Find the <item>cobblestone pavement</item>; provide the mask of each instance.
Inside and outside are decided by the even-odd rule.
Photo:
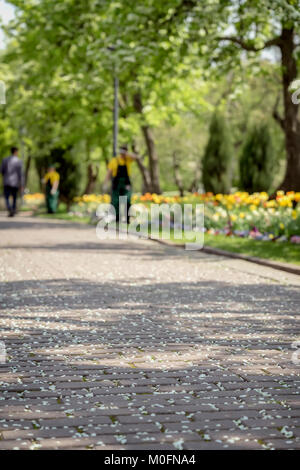
[[[93,227],[25,217],[10,220],[2,216],[0,220],[0,313],[1,341],[5,342],[8,361],[0,366],[0,449],[222,449],[300,449],[299,399],[300,367],[293,362],[292,355],[297,359],[297,351],[292,349],[292,344],[297,338],[297,322],[299,315],[299,277],[245,262],[166,247],[147,241],[132,239],[128,241],[98,241]]]

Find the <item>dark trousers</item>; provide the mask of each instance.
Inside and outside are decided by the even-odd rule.
[[[17,187],[8,186],[4,186],[4,193],[6,204],[7,210],[10,212],[15,212],[16,210],[16,205],[18,189]],[[10,203],[10,197],[12,197],[12,206]]]
[[[112,198],[111,202],[114,208],[115,208],[116,216],[116,221],[119,222],[120,212],[120,204],[119,197],[124,195],[127,199],[127,224],[129,224],[129,211],[131,204],[131,188],[124,179],[121,178],[114,181],[112,192]]]
[[[59,194],[58,190],[53,196],[50,191],[46,189],[46,202],[47,210],[49,214],[55,214],[57,210]]]

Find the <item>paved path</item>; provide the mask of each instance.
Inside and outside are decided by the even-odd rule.
[[[265,449],[300,448],[299,398],[300,368],[292,362],[292,342],[297,339],[297,322],[299,315],[299,277],[240,261],[169,248],[147,241],[98,241],[93,227],[21,217],[11,220],[1,216],[0,221],[0,316],[1,339],[6,344],[8,360],[0,369],[0,449],[68,449]]]

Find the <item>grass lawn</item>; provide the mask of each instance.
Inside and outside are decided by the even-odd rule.
[[[258,241],[249,239],[245,239],[237,237],[228,237],[221,235],[205,235],[205,245],[227,251],[244,254],[250,256],[272,260],[286,263],[290,263],[300,265],[300,245],[298,245],[287,242]]]
[[[66,206],[64,203],[60,203],[56,214],[49,214],[47,213],[45,208],[42,207],[35,211],[34,215],[37,217],[52,219],[56,219],[69,221],[83,223],[88,224],[90,221],[90,217],[81,217],[73,215],[69,215],[66,210]]]
[[[48,213],[40,213],[38,214],[34,214],[38,217],[42,218],[55,219],[77,222],[81,223],[88,224],[90,220],[90,217],[83,217],[73,216],[66,213],[46,214]]]
[[[204,245],[207,246],[231,252],[238,253],[254,257],[277,261],[287,263],[300,265],[300,245],[294,244],[287,242],[258,241],[246,238],[234,237],[227,237],[223,235],[213,235],[205,234],[204,239]],[[186,243],[189,240],[181,239],[183,240],[174,239],[171,235],[171,241],[178,244]]]

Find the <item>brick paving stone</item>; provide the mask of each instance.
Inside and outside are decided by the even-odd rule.
[[[0,365],[0,449],[147,449],[152,450],[193,449],[300,449],[299,397],[300,379],[300,366],[293,361],[293,342],[299,340],[300,280],[297,276],[241,261],[166,247],[144,240],[97,240],[94,227],[56,221],[19,217],[9,220],[0,215],[1,240],[0,291],[0,341],[6,342],[7,362]]]

